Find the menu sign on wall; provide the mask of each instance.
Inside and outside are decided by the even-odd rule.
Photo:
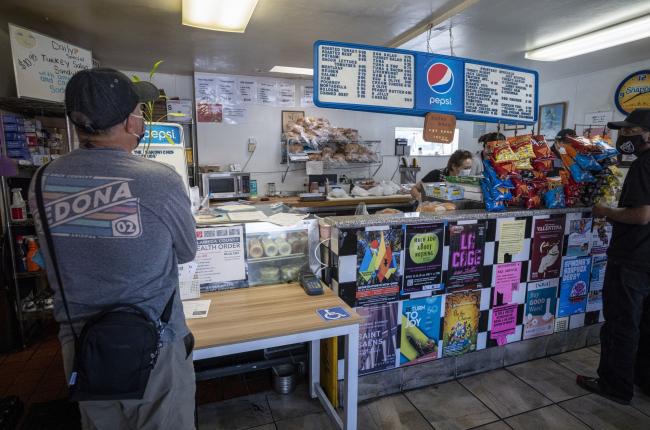
[[[400,53],[380,48],[374,49],[364,49],[340,46],[320,45],[318,49],[318,69],[314,85],[318,87],[318,95],[321,102],[379,106],[412,109],[414,105],[414,55]]]
[[[421,116],[429,112],[452,114],[461,120],[531,124],[536,121],[538,104],[538,74],[534,71],[511,66],[421,52],[327,41],[317,41],[314,46],[314,104],[321,107],[392,113]]]
[[[9,23],[10,41],[18,96],[60,102],[64,100],[65,88],[69,79],[77,72],[92,67],[92,55],[89,51]]]

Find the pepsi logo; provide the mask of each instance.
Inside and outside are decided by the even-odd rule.
[[[451,90],[454,84],[454,76],[450,67],[443,63],[434,63],[429,68],[427,72],[427,83],[432,91],[438,94],[446,94]]]

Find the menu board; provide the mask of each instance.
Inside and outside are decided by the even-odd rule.
[[[317,83],[319,99],[322,102],[378,106],[410,109],[414,108],[414,73],[415,57],[412,55],[382,50],[373,50],[339,46],[322,45],[318,46],[318,64]]]
[[[535,104],[535,73],[501,68],[495,66],[465,62],[465,103],[464,112],[468,115],[477,115],[503,119],[509,119],[517,121],[534,121],[536,109]]]
[[[60,102],[64,100],[65,88],[69,79],[77,72],[92,67],[92,55],[89,51],[9,23],[10,41],[18,96]]]
[[[538,108],[538,72],[511,66],[430,53],[329,41],[317,41],[314,45],[314,105],[321,107],[422,116],[430,112],[455,115],[458,120],[531,124],[536,121]]]

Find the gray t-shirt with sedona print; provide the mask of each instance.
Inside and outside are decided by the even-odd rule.
[[[169,166],[119,150],[94,148],[76,150],[48,164],[43,176],[43,189],[46,214],[52,235],[64,289],[73,321],[81,327],[85,318],[112,304],[129,303],[140,306],[155,320],[159,318],[170,296],[175,293],[172,313],[163,341],[188,334],[178,288],[178,264],[193,260],[196,252],[195,222],[190,209],[190,203],[181,177]],[[68,341],[71,334],[56,279],[41,230],[32,182],[29,201],[32,212],[35,216],[41,248],[46,262],[49,281],[55,291],[54,315],[61,327],[60,335],[62,342]]]

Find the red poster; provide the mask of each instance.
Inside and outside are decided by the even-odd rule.
[[[223,115],[222,112],[222,104],[211,103],[201,102],[197,104],[197,121],[203,123],[221,123]]]
[[[557,278],[560,276],[560,269],[564,235],[565,219],[563,215],[561,218],[541,219],[535,220],[533,229],[532,254],[530,273],[530,281]]]

